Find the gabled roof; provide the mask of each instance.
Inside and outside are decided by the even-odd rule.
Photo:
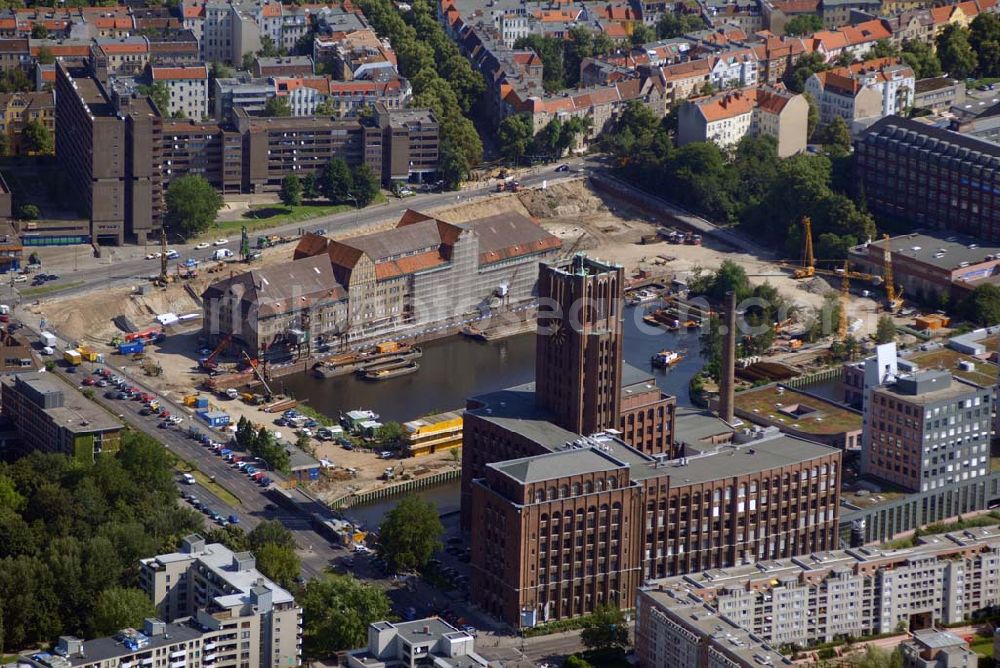
[[[502,261],[529,254],[543,252],[560,248],[561,241],[529,218],[518,213],[502,213],[461,223],[457,226],[476,232],[479,242],[479,262],[480,266]]]
[[[286,263],[249,271],[212,284],[201,296],[207,301],[222,298],[238,298],[244,310],[256,305],[259,315],[271,315],[293,311],[319,302],[343,300],[346,296],[346,292],[336,279],[329,261],[324,255],[299,259]]]

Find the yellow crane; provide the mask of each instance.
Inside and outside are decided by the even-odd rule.
[[[848,309],[850,286],[850,279],[848,267],[848,261],[845,260],[843,268],[838,319],[838,340],[845,341],[847,337],[848,326],[847,307]]]
[[[902,306],[903,302],[901,294],[897,292],[893,277],[891,251],[891,243],[890,236],[887,232],[883,237],[885,243],[883,255],[884,269],[883,271],[886,289],[887,306],[890,312],[894,312]]]
[[[807,216],[802,219],[802,225],[803,231],[801,259],[803,268],[797,269],[793,272],[793,277],[797,279],[805,278],[809,278],[815,275],[816,271],[815,264],[816,262],[814,254],[810,217]]]

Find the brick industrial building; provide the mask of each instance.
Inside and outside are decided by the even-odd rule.
[[[964,233],[988,242],[1000,242],[1000,145],[896,116],[890,116],[880,120],[859,136],[855,143],[854,170],[859,186],[863,187],[867,203],[873,213],[899,220],[930,230],[941,230],[947,234]]]
[[[158,238],[164,206],[163,197],[171,179],[188,174],[199,174],[225,193],[277,192],[284,176],[317,174],[331,158],[342,157],[351,167],[366,164],[387,183],[391,180],[427,179],[438,169],[438,124],[430,110],[380,110],[368,121],[320,116],[269,118],[252,115],[242,108],[234,109],[232,122],[221,123],[162,118],[166,111],[157,109],[151,98],[110,91],[83,66],[73,66],[61,61],[56,64],[56,150],[66,171],[68,184],[83,215],[90,220],[90,242],[116,244]]]
[[[675,444],[674,398],[662,395],[647,374],[621,363],[622,268],[575,255],[571,260],[542,267],[538,293],[563,307],[560,313],[539,314],[536,383],[470,399],[465,417],[462,488],[463,525],[472,531],[473,600],[487,611],[518,627],[585,614],[604,601],[631,608],[637,588],[647,579],[831,549],[837,544],[840,451],[765,429],[735,430],[716,420],[707,427],[699,421],[683,445],[683,456],[673,459]],[[645,388],[644,428],[633,433],[620,428],[633,414],[627,388]],[[638,436],[662,431],[663,438],[652,442]]]
[[[457,325],[501,312],[521,312],[535,300],[537,261],[553,259],[562,243],[526,216],[505,213],[455,224],[408,209],[392,230],[335,240],[311,234],[301,238],[290,263],[248,272],[216,282],[203,293],[204,309],[203,334],[214,343],[233,333],[233,341],[253,356],[275,361],[285,355],[354,347],[404,336],[414,336],[425,330]]]

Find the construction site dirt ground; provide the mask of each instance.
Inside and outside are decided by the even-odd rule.
[[[790,302],[809,310],[822,306],[824,295],[837,289],[821,277],[797,282],[776,265],[730,248],[717,247],[707,238],[703,246],[670,245],[664,242],[641,244],[642,236],[654,234],[658,225],[670,225],[670,220],[661,220],[598,195],[582,178],[514,194],[498,195],[428,212],[447,221],[460,222],[511,210],[531,217],[564,241],[564,250],[584,250],[598,258],[621,263],[630,274],[639,268],[684,279],[699,270],[714,271],[725,258],[737,262],[747,271],[753,283],[771,282]],[[180,315],[202,312],[197,296],[212,282],[247,269],[245,264],[233,263],[222,272],[209,274],[160,289],[147,282],[141,295],[138,283],[64,298],[45,299],[30,309],[43,316],[64,339],[88,344],[110,355],[109,341],[119,331],[111,319],[124,314],[138,327],[154,324],[156,315],[170,312]],[[163,345],[149,349],[147,357],[162,366],[162,376],[144,378],[159,391],[177,400],[193,392],[205,377],[198,369],[199,324],[192,324],[183,329],[172,329]],[[332,445],[316,443],[316,457],[357,471],[357,477],[343,480],[326,479],[319,484],[326,497],[373,488],[389,462],[364,451],[349,452]],[[287,428],[273,427],[274,414],[267,414],[240,401],[213,399],[212,403],[231,415],[234,422],[241,416],[284,433],[286,439],[293,436]],[[850,317],[863,319],[862,332],[874,331],[878,306],[872,299],[851,298]],[[455,464],[449,452],[404,463],[407,469],[422,467],[434,472]],[[288,261],[293,251],[294,243],[265,250],[257,267]],[[386,219],[356,234],[393,227],[398,219],[398,212],[388,213]],[[142,373],[135,362],[132,370]],[[157,272],[152,261],[150,273]]]

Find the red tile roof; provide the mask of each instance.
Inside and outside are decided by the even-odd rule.
[[[150,68],[153,80],[208,80],[208,70],[206,65],[192,65],[190,66],[160,67],[155,66]]]

